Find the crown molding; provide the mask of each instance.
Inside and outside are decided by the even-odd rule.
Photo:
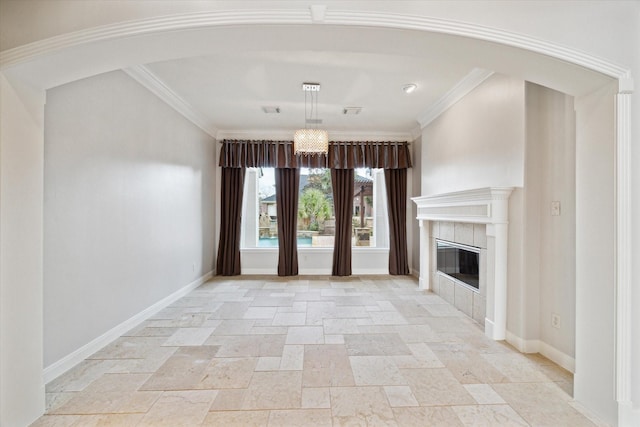
[[[158,97],[172,108],[201,129],[214,138],[216,138],[218,131],[215,126],[190,104],[177,94],[156,75],[143,65],[138,65],[122,70],[127,74]]]
[[[78,45],[125,37],[147,35],[161,32],[221,26],[236,25],[310,24],[314,22],[309,7],[293,10],[235,10],[191,13],[151,18],[101,26],[52,37],[0,52],[0,69],[21,63],[42,55]],[[579,65],[615,78],[631,78],[629,69],[612,62],[579,50],[518,33],[474,24],[439,18],[401,14],[363,11],[349,11],[327,8],[322,23],[326,25],[385,27],[391,28],[426,31],[466,37],[493,42],[542,54]]]
[[[495,73],[494,72],[478,68],[474,68],[471,72],[461,79],[458,83],[431,106],[421,114],[416,119],[420,124],[421,129],[423,129],[439,116],[454,105],[488,78]]]

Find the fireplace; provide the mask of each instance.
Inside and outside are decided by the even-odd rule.
[[[479,275],[479,266],[480,248],[478,248],[444,240],[436,239],[437,269],[438,273],[443,274],[462,284],[472,288],[476,291],[479,291],[480,276]]]
[[[509,197],[513,188],[492,187],[467,190],[443,194],[416,197],[411,199],[417,204],[417,217],[420,227],[420,288],[436,292],[449,302],[484,325],[486,335],[496,340],[504,340],[506,336],[507,304],[507,271],[508,213]],[[459,243],[465,246],[480,247],[478,288],[474,289],[472,279],[464,285],[460,278],[466,279],[468,268],[463,272],[443,267],[446,271],[442,273],[438,270],[436,239],[443,241]]]

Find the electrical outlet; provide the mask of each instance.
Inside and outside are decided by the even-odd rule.
[[[551,326],[557,329],[561,328],[560,327],[560,317],[558,314],[554,313],[552,313],[551,316]]]
[[[551,204],[551,215],[554,216],[560,216],[561,210],[561,206],[560,201],[552,201]]]

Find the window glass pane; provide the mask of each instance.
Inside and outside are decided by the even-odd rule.
[[[258,230],[258,247],[278,247],[277,230],[277,221],[276,198],[274,168],[260,168],[258,175],[258,191],[259,207]]]
[[[374,209],[375,205],[374,200],[374,180],[371,168],[367,168],[355,169],[354,178],[354,192],[353,205],[352,228],[352,240],[353,246],[375,246],[374,233],[374,223],[375,213]]]
[[[298,247],[334,247],[335,223],[331,174],[329,169],[312,169],[302,168],[300,176],[298,211]]]

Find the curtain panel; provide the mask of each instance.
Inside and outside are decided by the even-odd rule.
[[[240,254],[241,222],[242,205],[244,184],[245,168],[222,168],[221,185],[221,225],[216,268],[216,274],[225,276],[241,275]]]
[[[412,167],[408,142],[330,142],[328,155],[295,155],[293,151],[293,145],[292,141],[223,140],[219,163],[221,167],[237,168],[248,167],[303,168],[301,167],[340,169],[369,168],[402,169]]]
[[[384,171],[387,194],[390,238],[389,263],[389,273],[392,275],[406,275],[410,274],[408,265],[407,244],[406,210],[407,200],[407,169],[386,169]]]
[[[350,276],[352,272],[352,253],[351,248],[352,226],[353,199],[354,191],[354,169],[331,169],[331,175],[334,199],[335,227],[335,231],[332,274],[334,276]]]
[[[299,174],[300,169],[282,168],[275,168],[277,224],[279,247],[278,276],[293,276],[298,275],[297,232],[297,225]]]

